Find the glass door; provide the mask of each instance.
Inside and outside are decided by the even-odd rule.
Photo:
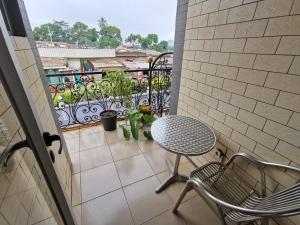
[[[39,123],[36,111],[29,93],[26,89],[18,68],[10,38],[6,30],[4,29],[5,25],[0,12],[0,121],[0,225],[13,225],[20,224],[29,225],[38,224],[59,225],[63,224],[68,225],[75,225],[71,211],[61,186],[53,165],[58,154],[58,149],[51,150],[46,147],[55,142],[59,142],[59,136],[45,133]]]

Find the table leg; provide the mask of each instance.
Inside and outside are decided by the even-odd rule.
[[[158,193],[159,193],[165,189],[170,185],[176,182],[186,182],[188,179],[188,177],[183,175],[178,174],[178,172],[180,161],[181,156],[180,155],[176,155],[176,159],[175,163],[174,168],[172,171],[172,174],[157,188],[156,188],[155,192]]]

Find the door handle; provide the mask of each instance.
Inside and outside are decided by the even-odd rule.
[[[60,143],[60,144],[58,152],[60,155],[62,152],[62,141],[60,136],[56,134],[51,135],[49,132],[45,132],[44,131],[43,136],[46,146],[52,146],[52,142],[57,141],[61,142]]]
[[[13,156],[16,151],[22,148],[27,147],[29,148],[30,147],[28,142],[27,140],[23,140],[23,141],[18,142],[11,146],[9,146],[1,153],[0,158],[0,167],[5,166],[3,167],[7,167],[9,159]]]

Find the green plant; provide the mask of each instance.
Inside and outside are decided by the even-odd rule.
[[[136,110],[134,111],[132,111],[127,114],[126,119],[127,120],[129,121],[130,129],[130,130],[123,125],[120,125],[118,126],[122,128],[124,138],[127,140],[130,140],[131,135],[136,140],[140,139],[139,138],[139,124],[142,119],[148,123],[152,123],[155,119],[154,116],[145,114],[145,115]],[[143,134],[148,140],[153,140],[151,133],[151,131],[144,131]]]
[[[102,87],[102,92],[106,95],[112,98],[112,101],[109,107],[110,108],[116,102],[117,98],[121,98],[121,100],[126,108],[130,108],[132,103],[131,104],[132,94],[132,82],[125,72],[120,70],[121,71],[106,71],[106,75],[107,74],[105,78],[106,82],[103,82],[100,86],[101,89]]]
[[[171,83],[169,79],[170,78],[162,75],[159,75],[155,77],[151,82],[153,90],[158,91],[166,90],[170,87]]]

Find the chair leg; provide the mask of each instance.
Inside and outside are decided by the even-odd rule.
[[[179,198],[176,203],[174,208],[173,209],[173,213],[176,213],[179,206],[187,193],[193,189],[193,186],[190,184],[186,184],[186,185]]]
[[[222,208],[218,205],[217,205],[219,217],[221,222],[222,222],[222,225],[227,225],[226,220],[225,222],[224,214]]]

